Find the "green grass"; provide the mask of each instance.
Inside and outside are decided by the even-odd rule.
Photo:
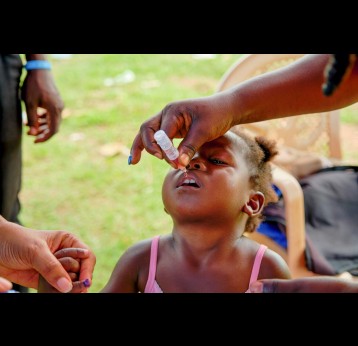
[[[191,54],[171,55],[125,55],[121,54],[85,55],[74,54],[70,60],[55,60],[50,57],[56,82],[66,106],[60,132],[47,143],[33,145],[33,138],[24,134],[24,156],[23,185],[21,195],[22,206],[21,219],[26,226],[38,229],[64,229],[75,233],[93,249],[98,257],[90,292],[98,292],[106,283],[118,259],[126,248],[137,241],[171,229],[171,220],[164,212],[161,197],[162,180],[169,167],[166,163],[144,152],[141,162],[135,166],[127,166],[127,155],[122,154],[108,157],[101,154],[104,145],[120,143],[129,148],[142,122],[159,111],[168,103],[175,100],[213,94],[222,75],[240,55],[218,55],[213,60],[195,60]],[[113,78],[129,69],[135,73],[135,80],[127,84],[116,84],[109,87],[104,85],[106,78]],[[358,123],[357,118],[352,114],[346,114],[342,121]],[[74,135],[80,136],[81,140],[74,140]]]

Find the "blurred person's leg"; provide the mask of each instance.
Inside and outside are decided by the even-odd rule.
[[[21,147],[22,131],[22,117],[20,93],[19,87],[22,70],[22,62],[19,55],[13,54],[6,55],[0,55],[0,214],[9,221],[20,224],[19,217],[20,207],[19,194],[21,187],[22,163],[22,151]],[[14,284],[14,289],[23,292],[28,292],[27,288]]]

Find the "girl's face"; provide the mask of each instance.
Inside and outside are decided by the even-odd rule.
[[[244,152],[249,149],[246,143],[238,136],[230,132],[213,141],[204,144],[195,155],[187,168],[187,176],[180,170],[170,170],[164,180],[162,190],[162,196],[165,209],[174,219],[184,219],[190,221],[197,219],[216,217],[233,219],[238,217],[244,204],[248,201],[251,192],[249,184],[249,174],[247,164],[244,158]]]

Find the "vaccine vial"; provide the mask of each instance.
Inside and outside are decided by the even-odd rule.
[[[157,143],[165,153],[168,158],[172,161],[174,161],[178,166],[178,162],[179,152],[175,146],[173,144],[167,135],[163,130],[158,130],[154,135],[154,137]],[[184,169],[181,168],[184,172],[186,175],[186,171],[185,167]]]
[[[169,138],[163,130],[158,130],[154,135],[154,137],[156,141],[161,148],[165,153],[166,155],[170,160],[174,161],[179,157],[179,153],[172,143]]]

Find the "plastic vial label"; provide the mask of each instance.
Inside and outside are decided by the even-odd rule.
[[[169,138],[163,130],[158,130],[154,135],[154,137],[158,144],[165,153],[170,160],[174,160],[178,158],[179,154],[178,150],[174,147],[173,143],[171,142]]]

